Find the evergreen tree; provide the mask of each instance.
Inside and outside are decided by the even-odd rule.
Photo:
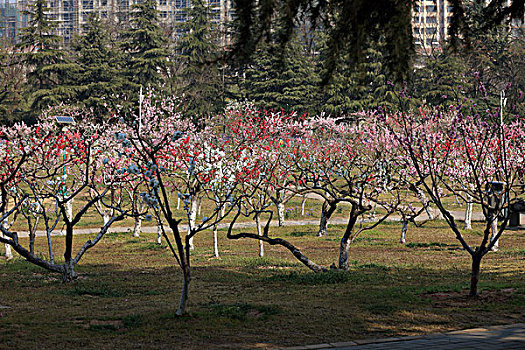
[[[458,102],[462,103],[462,100],[470,83],[467,77],[467,67],[464,61],[459,56],[448,50],[437,50],[428,55],[424,55],[420,57],[420,62],[416,67],[413,80],[413,88],[414,94],[421,104],[439,105],[443,104],[448,105]]]
[[[22,62],[27,70],[26,74],[29,112],[29,116],[33,117],[45,107],[58,104],[63,101],[69,101],[75,94],[74,89],[64,83],[70,76],[73,67],[68,63],[65,52],[60,49],[61,38],[54,34],[57,24],[49,19],[46,0],[36,0],[24,14],[29,15],[31,19],[28,27],[22,29],[18,46],[22,58]]]
[[[324,88],[323,101],[323,110],[328,113],[334,116],[347,116],[352,113],[377,109],[378,107],[387,108],[392,107],[393,100],[387,87],[387,73],[383,63],[383,55],[384,45],[383,41],[378,41],[367,45],[363,52],[363,57],[359,58],[359,63],[353,63],[351,57],[346,53],[340,60],[328,83]],[[324,46],[322,51],[326,50],[326,46]],[[323,56],[320,61],[323,62]]]
[[[523,29],[516,29],[514,34],[508,25],[498,25],[488,29],[483,27],[483,19],[486,13],[484,5],[478,2],[471,2],[466,10],[467,24],[471,31],[470,46],[464,52],[470,71],[467,75],[471,82],[472,89],[469,94],[483,109],[490,108],[494,110],[499,109],[500,101],[500,91],[507,90],[510,110],[514,109],[513,113],[525,110],[523,99],[519,99],[520,92],[525,91],[525,77],[524,73],[525,57],[525,43]],[[480,83],[484,84],[482,89]]]
[[[257,107],[263,109],[283,110],[287,112],[297,111],[299,114],[308,113],[314,114],[318,111],[319,93],[318,85],[319,81],[312,58],[306,55],[301,44],[295,38],[283,50],[279,45],[269,44],[264,46],[254,54],[252,63],[245,71],[245,80],[242,85],[247,99],[254,102]]]
[[[3,124],[15,121],[20,118],[19,112],[23,101],[23,80],[24,82],[23,70],[21,66],[14,64],[13,56],[4,48],[0,48],[0,124]]]
[[[136,94],[140,86],[147,87],[157,87],[164,83],[168,73],[169,63],[169,52],[167,48],[167,38],[159,26],[156,7],[156,1],[151,0],[147,0],[141,3],[133,5],[131,13],[130,28],[123,33],[123,39],[122,48],[127,54],[124,71],[128,81],[128,90],[127,92],[129,96]]]
[[[183,33],[176,43],[176,54],[177,73],[175,77],[175,90],[183,99],[184,112],[195,120],[200,116],[217,112],[222,106],[222,98],[223,94],[218,66],[217,56],[218,50],[213,33],[210,20],[211,12],[209,7],[201,0],[190,0],[188,8],[185,9],[187,20],[179,24],[177,29]]]
[[[117,53],[112,48],[109,42],[107,32],[105,27],[100,19],[96,14],[88,18],[85,34],[79,38],[73,45],[75,62],[75,73],[73,83],[77,85],[77,89],[76,101],[82,106],[93,111],[95,115],[102,117],[110,110],[114,109],[116,96],[121,92],[123,83]]]

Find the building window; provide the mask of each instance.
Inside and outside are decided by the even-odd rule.
[[[159,5],[162,6],[166,6],[167,4],[167,0],[159,0]]]
[[[414,34],[420,34],[420,28],[416,27],[414,29]]]
[[[426,23],[437,23],[436,17],[432,16],[433,17],[426,17]]]
[[[436,12],[436,6],[432,5],[429,5],[425,7],[426,12]]]
[[[437,32],[437,28],[435,27],[431,27],[429,28],[425,28],[425,33],[428,34],[436,34]]]
[[[93,9],[93,0],[83,0],[82,3],[83,10],[84,9]]]
[[[420,12],[420,6],[419,5],[415,5],[414,8],[414,12]]]

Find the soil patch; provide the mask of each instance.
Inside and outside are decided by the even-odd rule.
[[[508,289],[494,290],[485,290],[479,293],[478,297],[468,297],[468,290],[464,290],[460,292],[446,292],[426,293],[421,296],[432,299],[432,303],[434,307],[470,307],[476,305],[488,303],[496,303],[503,302],[511,298],[515,292],[515,288],[506,288]]]

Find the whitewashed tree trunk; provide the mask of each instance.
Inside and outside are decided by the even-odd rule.
[[[348,272],[349,264],[350,243],[349,239],[345,241],[341,240],[340,246],[339,265],[339,269],[341,269]]]
[[[9,244],[4,244],[5,250],[5,255],[7,259],[8,260],[9,260],[13,258],[11,247]],[[8,226],[8,220],[6,219],[4,219],[3,223],[2,223],[5,228],[9,227]],[[6,208],[8,205],[9,199],[7,199]],[[0,193],[0,202],[2,199],[2,197]],[[3,233],[0,232],[3,238],[4,237]],[[0,217],[1,216],[5,213],[0,213]]]
[[[72,220],[73,216],[73,200],[72,198],[64,204],[66,204],[66,213],[69,220]]]
[[[5,255],[7,260],[9,260],[13,258],[11,247],[9,244],[5,244]]]
[[[156,243],[160,245],[162,242],[162,227],[160,221],[159,222],[157,226],[157,238]]]
[[[180,201],[181,203],[180,197],[177,197],[177,210],[181,209],[180,208]]]
[[[326,235],[327,233],[327,229],[328,221],[326,215],[324,211],[321,212],[320,224],[318,233],[317,237],[322,237]]]
[[[258,236],[262,236],[262,232],[260,219],[260,215],[258,212],[255,217],[256,222],[257,232]],[[259,257],[263,257],[264,255],[264,248],[263,241],[261,240],[259,240]]]
[[[307,199],[306,194],[302,196],[301,209],[301,216],[302,216],[306,215],[304,213],[305,209],[306,197]]]
[[[13,258],[11,247],[9,244],[4,244],[5,250],[5,255],[8,261],[9,260]],[[6,237],[1,233],[2,237]]]
[[[491,242],[493,241],[495,236],[496,236],[498,231],[498,227],[497,225],[498,223],[497,216],[495,215],[491,225]],[[498,251],[499,249],[499,240],[496,240],[491,250],[492,251]]]
[[[468,230],[472,229],[471,223],[472,219],[472,206],[473,208],[472,202],[472,198],[468,193],[467,195],[467,199],[465,213],[464,221],[464,225],[463,229],[465,230],[469,229]]]
[[[202,199],[202,197],[198,199],[198,215],[201,215]]]
[[[142,218],[138,216],[134,218],[134,224],[133,237],[140,237],[142,225]]]
[[[418,195],[420,203],[422,204],[424,208],[429,220],[433,220],[435,218],[433,209],[430,206],[428,202],[427,198],[425,194],[422,190],[418,189]]]
[[[402,228],[400,240],[400,243],[405,244],[406,242],[406,235],[408,224],[408,223],[405,219],[402,223]]]
[[[104,226],[108,223],[111,218],[111,216],[107,213],[105,212],[103,215],[103,224]]]
[[[278,226],[280,227],[284,226],[284,222],[285,218],[284,219],[285,213],[285,207],[284,203],[280,202],[279,201],[277,205],[278,217]]]
[[[191,201],[190,207],[189,224],[187,236],[191,234],[191,229],[195,227],[196,218],[197,216],[198,204],[198,200],[196,196],[192,196]],[[190,249],[193,250],[194,248],[193,242],[193,238],[192,236],[189,240]]]
[[[213,227],[213,235],[214,251],[214,255],[217,259],[219,257],[218,242],[218,226],[216,223]]]

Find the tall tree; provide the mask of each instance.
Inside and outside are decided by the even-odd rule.
[[[456,102],[461,102],[471,84],[467,76],[467,66],[465,61],[462,57],[447,49],[443,50],[434,50],[428,54],[420,55],[420,61],[414,70],[413,87],[415,97],[423,104],[429,104],[435,106],[443,104],[452,104]]]
[[[319,80],[311,57],[307,56],[298,40],[294,39],[282,50],[279,45],[272,44],[263,46],[253,57],[253,63],[248,66],[245,72],[245,80],[243,86],[247,99],[254,101],[256,107],[277,110],[283,110],[287,112],[312,113],[317,112],[319,97],[319,91],[318,86]]]
[[[175,77],[175,91],[183,98],[184,112],[194,119],[215,112],[221,107],[223,94],[217,60],[218,49],[212,29],[210,18],[211,10],[203,0],[190,0],[188,8],[185,9],[187,20],[179,24],[178,29],[184,34],[177,40],[176,47],[177,53],[176,57],[177,73]]]
[[[23,87],[24,75],[22,65],[15,65],[15,58],[9,53],[7,49],[0,48],[0,124],[11,122],[16,120],[20,117],[19,112],[23,102]]]
[[[384,42],[380,40],[367,44],[363,56],[357,66],[353,65],[348,53],[341,57],[336,69],[332,74],[328,84],[324,87],[323,102],[324,111],[328,112],[334,116],[345,116],[352,113],[377,109],[379,107],[391,107],[392,100],[387,87],[387,79],[388,73],[383,62]],[[323,55],[326,54],[326,46],[323,51]],[[324,61],[321,56],[321,63]]]
[[[132,94],[141,86],[146,87],[151,86],[155,87],[165,82],[169,66],[169,51],[167,48],[167,38],[161,29],[158,20],[156,6],[156,1],[151,0],[147,0],[143,2],[132,6],[133,11],[131,13],[130,28],[123,33],[122,49],[128,54],[125,64],[125,74],[128,80],[128,94]]]
[[[60,49],[61,38],[53,32],[56,30],[56,23],[49,18],[46,0],[37,0],[23,13],[31,17],[28,27],[21,30],[18,46],[23,63],[28,71],[26,75],[28,96],[29,116],[33,117],[45,107],[58,104],[62,101],[68,101],[76,93],[70,86],[63,84],[70,77],[72,66],[67,61],[66,53]]]
[[[123,83],[123,79],[117,53],[110,45],[107,30],[101,20],[96,14],[88,18],[86,30],[85,34],[78,39],[73,46],[74,52],[75,74],[73,83],[77,85],[77,92],[76,99],[79,104],[84,107],[92,110],[95,115],[99,118],[103,117],[108,111],[114,109],[116,95],[121,91]]]

